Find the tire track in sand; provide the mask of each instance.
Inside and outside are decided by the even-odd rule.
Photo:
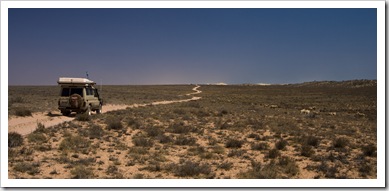
[[[41,112],[33,113],[32,116],[26,117],[12,117],[8,118],[8,132],[16,132],[22,135],[26,135],[32,132],[37,128],[37,124],[40,123],[46,127],[50,127],[67,121],[71,121],[75,119],[75,115],[73,114],[70,116],[64,116],[58,111],[52,111],[49,113]],[[195,96],[189,99],[185,99],[166,101],[168,100],[162,101],[156,101],[148,104],[116,105],[112,104],[103,106],[103,114],[110,111],[118,110],[122,110],[128,108],[135,108],[140,107],[160,105],[177,103],[193,101],[201,99],[201,97]],[[199,86],[198,85],[191,90],[196,91],[185,95],[189,96],[199,94],[203,91],[198,90]],[[91,115],[96,115],[95,113]]]

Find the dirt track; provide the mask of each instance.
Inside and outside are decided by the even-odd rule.
[[[12,117],[8,119],[8,132],[16,132],[22,135],[26,135],[32,132],[36,129],[38,122],[48,127],[56,125],[67,121],[71,121],[75,119],[75,115],[73,114],[69,116],[64,116],[58,111],[51,111],[51,114],[43,112],[34,113],[29,117]],[[156,105],[170,104],[175,103],[192,101],[202,99],[195,96],[189,99],[173,100],[170,101],[166,100],[162,101],[158,101],[146,104],[119,105],[103,105],[103,113],[115,110],[120,110],[128,108],[145,107],[145,106]],[[192,95],[201,93],[201,91],[197,89],[201,86],[197,86],[191,90],[196,91],[185,95]]]

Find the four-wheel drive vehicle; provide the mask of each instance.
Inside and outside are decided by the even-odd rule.
[[[61,113],[66,116],[72,112],[83,113],[88,113],[89,116],[93,110],[98,114],[102,112],[102,108],[103,102],[102,98],[99,96],[97,88],[93,86],[97,83],[85,78],[75,78],[59,77],[58,84],[60,85],[61,89],[60,93],[60,97],[58,101],[58,109],[61,110]]]

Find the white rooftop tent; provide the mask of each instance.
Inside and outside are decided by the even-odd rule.
[[[95,82],[85,78],[78,78],[64,77],[60,77],[58,81],[58,84],[83,84],[87,85],[90,84],[92,85],[97,84]]]

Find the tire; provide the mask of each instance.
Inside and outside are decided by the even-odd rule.
[[[61,113],[65,116],[69,116],[71,112],[69,111],[61,111]]]
[[[101,104],[97,110],[96,109],[96,114],[101,114],[102,112],[102,107]]]
[[[83,98],[80,95],[76,94],[72,94],[69,98],[69,102],[72,108],[79,108],[81,107],[83,102]]]
[[[84,113],[86,113],[90,116],[92,111],[91,110],[90,106],[88,106],[86,112]]]

